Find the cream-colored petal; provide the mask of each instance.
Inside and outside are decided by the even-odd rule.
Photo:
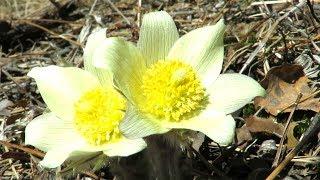
[[[52,113],[48,113],[37,117],[30,122],[26,127],[25,132],[25,144],[31,145],[43,151],[47,152],[44,158],[40,163],[43,166],[49,168],[55,168],[62,164],[71,154],[72,152],[80,149],[86,144],[82,137],[74,130],[73,125],[70,121],[64,121],[59,118]]]
[[[138,49],[131,42],[127,42],[120,38],[107,38],[100,46],[100,48],[96,49],[94,53],[93,58],[95,66],[112,72],[113,74],[115,83],[122,92],[128,99],[132,101],[136,101],[140,96],[140,88],[141,84],[142,76],[146,68],[145,65],[145,60]]]
[[[129,156],[136,153],[141,151],[141,150],[145,149],[147,145],[146,144],[144,140],[140,138],[138,139],[130,139],[122,138],[119,142],[113,143],[108,145],[107,149],[106,149],[102,152],[105,152],[103,153],[110,157],[115,156]]]
[[[177,29],[173,20],[168,13],[164,11],[156,12],[149,13],[144,16],[142,21],[142,25],[140,31],[140,36],[138,42],[138,47],[147,60],[147,66],[151,65],[158,60],[162,60],[165,59],[170,49],[179,36]]]
[[[239,109],[248,103],[250,103],[254,97],[259,96],[265,96],[265,90],[261,87],[259,83],[253,79],[247,76],[241,74],[233,73],[228,74],[221,74],[214,83],[208,90],[209,96],[209,100],[214,108],[222,111],[228,114],[233,112]]]
[[[37,84],[39,90],[43,99],[51,111],[55,113],[59,117],[64,120],[73,120],[73,108],[74,104],[84,92],[85,92],[100,85],[99,81],[90,73],[79,68],[71,67],[46,66],[48,67],[36,67],[31,70],[27,75],[34,78]]]
[[[99,49],[101,44],[106,38],[106,28],[103,28],[96,31],[89,35],[84,50],[83,58],[84,58],[84,69],[90,72],[98,78],[102,85],[107,86],[111,86],[112,84],[112,73],[109,71],[96,68],[93,64],[93,56],[94,52],[98,47]]]
[[[179,122],[167,122],[166,125],[168,128],[183,129],[188,129],[202,132],[214,141],[220,144],[221,145],[226,145],[230,144],[233,140],[235,131],[235,122],[231,115],[226,116],[224,113],[215,110],[211,107],[209,106],[202,112],[197,116],[193,118]]]
[[[62,148],[56,148],[58,149],[53,149],[47,152],[43,160],[41,162],[40,160],[40,165],[45,167],[48,168],[55,168],[61,165],[69,156],[71,152]]]
[[[47,152],[42,161],[40,161],[40,165],[41,165],[47,168],[55,168],[59,166],[66,160],[67,160],[72,152],[73,151],[76,149],[77,149],[77,145],[74,145],[74,147],[70,146],[70,144],[69,144],[62,147],[56,147],[58,148],[51,149]]]
[[[83,141],[82,137],[75,131],[73,126],[72,121],[66,121],[62,120],[56,116],[51,112],[39,116],[34,119],[26,126],[25,133],[25,144],[31,145],[41,150],[46,152],[59,147],[64,147],[65,145],[80,141],[80,142],[84,142]]]
[[[76,141],[75,139],[75,141],[68,144],[65,144],[61,146],[50,149],[46,154],[42,161],[40,161],[40,164],[45,167],[50,168],[55,168],[59,166],[66,160],[71,156],[72,152],[77,151],[75,150],[80,149],[84,146],[84,142],[82,141]]]
[[[214,81],[218,76],[222,68],[223,59],[224,55],[223,38],[225,27],[223,20],[220,20],[216,25],[199,28],[188,33],[180,38],[174,45],[169,52],[168,59],[173,60],[180,60],[185,62],[193,66],[198,72],[204,86],[209,87]]]
[[[123,121],[121,122],[119,127],[121,132],[129,139],[133,139],[145,137],[154,134],[159,134],[164,133],[169,131],[171,129],[165,128],[163,128],[161,124],[161,120],[155,119],[149,116],[138,111],[134,106],[130,105],[129,105],[127,109],[125,117]]]

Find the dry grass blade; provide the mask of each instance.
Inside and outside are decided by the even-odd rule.
[[[281,155],[281,154],[283,147],[284,142],[286,138],[286,133],[287,135],[289,125],[292,119],[294,113],[297,108],[299,102],[302,96],[302,94],[300,93],[297,98],[294,104],[295,104],[294,108],[291,112],[288,118],[286,123],[285,128],[282,135],[279,146],[277,150],[276,156],[274,161],[272,165],[272,167],[276,167],[278,165]]]
[[[25,152],[29,154],[31,154],[40,158],[43,158],[45,154],[37,150],[32,149],[30,148],[24,147],[20,145],[13,144],[5,141],[0,140],[0,144],[2,144],[2,145],[7,147],[10,148],[18,149]]]
[[[264,38],[259,44],[257,48],[252,52],[247,60],[244,64],[242,68],[239,73],[243,73],[247,68],[249,64],[253,61],[255,57],[265,45],[269,39],[270,37],[274,32],[276,28],[282,20],[289,16],[293,12],[298,10],[305,5],[307,1],[306,0],[302,0],[288,12],[275,21],[275,22],[272,26],[268,31],[267,35]]]
[[[320,117],[319,119],[320,114],[319,113],[313,118],[312,122],[306,132],[304,133],[302,138],[298,144],[285,158],[272,172],[266,179],[268,180],[272,180],[276,178],[276,177],[285,167],[295,156],[307,143],[309,141],[310,141],[312,136],[319,132],[320,128]]]

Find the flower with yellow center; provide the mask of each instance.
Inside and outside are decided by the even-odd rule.
[[[230,114],[251,101],[254,97],[264,95],[265,91],[256,81],[247,76],[235,73],[219,75],[222,67],[224,53],[223,38],[225,27],[222,19],[217,24],[196,29],[179,38],[177,29],[174,22],[168,13],[161,11],[146,14],[143,19],[138,42],[136,46],[119,38],[105,38],[104,34],[100,32],[100,38],[96,38],[96,46],[86,51],[93,56],[86,64],[97,67],[111,73],[116,85],[129,101],[128,109],[125,119],[120,125],[120,130],[129,138],[135,138],[147,136],[153,134],[164,133],[172,129],[189,129],[199,131],[205,134],[213,140],[222,145],[226,145],[232,142],[236,123]]]
[[[70,160],[97,152],[102,151],[109,156],[127,156],[138,152],[146,147],[145,143],[141,138],[132,140],[125,138],[119,129],[119,125],[124,118],[127,107],[127,101],[112,85],[110,74],[99,71],[99,70],[86,65],[87,71],[73,67],[60,67],[56,66],[40,67],[34,68],[27,74],[34,78],[36,82],[43,99],[51,111],[35,118],[27,126],[25,132],[25,143],[32,145],[47,153],[44,158],[39,164],[49,168],[54,168],[60,165],[66,160]],[[85,54],[86,63],[90,60],[91,55]],[[86,49],[91,47],[93,41],[88,41]]]

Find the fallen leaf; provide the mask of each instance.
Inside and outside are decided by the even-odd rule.
[[[293,65],[291,66],[287,65],[284,67],[280,67],[274,70],[270,70],[265,78],[262,83],[263,86],[267,86],[266,95],[265,97],[256,97],[254,101],[254,105],[259,107],[263,107],[268,112],[275,116],[281,112],[291,112],[294,104],[299,94],[302,93],[303,97],[302,95],[300,102],[297,107],[298,110],[311,110],[316,112],[320,112],[320,99],[318,98],[311,97],[315,90],[310,88],[308,84],[310,81],[306,76],[302,76],[301,71],[301,67],[297,65]],[[291,70],[292,72],[288,71]]]
[[[242,150],[243,150],[247,147],[247,143],[253,139],[251,134],[247,126],[246,125],[245,123],[242,127],[236,129],[236,134],[237,142],[239,143],[246,142],[241,145],[237,147]]]
[[[251,116],[246,118],[245,117],[246,125],[247,127],[250,132],[256,133],[260,132],[272,134],[276,135],[279,137],[281,137],[283,133],[284,129],[284,127],[282,124],[278,123],[272,118],[262,118],[255,116]]]
[[[29,155],[23,152],[20,152],[10,151],[8,152],[4,152],[1,156],[2,159],[7,159],[12,158],[16,160],[19,160],[23,162],[29,162],[30,160],[30,159]]]
[[[298,143],[299,142],[294,135],[294,128],[299,124],[296,122],[291,122],[288,127],[287,136],[287,147],[290,148],[290,149],[295,147]]]
[[[246,125],[245,123],[242,127],[236,129],[236,133],[237,141],[239,142],[248,141],[252,140],[252,137],[250,132],[247,126]]]
[[[266,76],[260,83],[264,88],[268,88],[269,82],[273,80],[274,77],[273,76],[277,77],[285,82],[289,83],[293,83],[301,77],[305,76],[304,72],[304,68],[300,65],[292,64],[294,65],[287,64],[285,65],[283,65],[271,68],[268,72]]]
[[[259,151],[258,149],[257,154],[261,157],[274,157],[277,151],[276,143],[275,140],[271,139],[263,141],[259,148]]]
[[[10,115],[10,111],[7,110],[7,108],[14,105],[13,102],[9,101],[11,100],[4,99],[0,101],[0,115],[8,116]]]

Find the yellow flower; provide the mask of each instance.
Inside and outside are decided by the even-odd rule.
[[[233,73],[219,75],[222,67],[224,53],[223,38],[225,27],[222,19],[217,24],[196,29],[179,38],[177,29],[174,22],[168,13],[161,11],[150,13],[144,16],[140,32],[140,38],[136,46],[119,38],[105,38],[105,34],[100,32],[96,34],[95,47],[85,52],[93,57],[87,62],[88,66],[97,67],[111,73],[116,85],[129,101],[126,118],[120,125],[120,130],[129,138],[137,138],[160,133],[164,133],[172,129],[189,129],[202,132],[215,141],[222,145],[226,145],[232,142],[234,134],[235,122],[230,114],[247,104],[256,96],[265,95],[265,90],[254,80],[247,76]]]
[[[33,77],[36,81],[38,87],[43,99],[51,111],[35,118],[27,126],[25,132],[25,143],[32,145],[46,152],[44,159],[39,163],[45,167],[54,168],[60,165],[67,159],[71,160],[80,156],[89,155],[96,152],[102,151],[109,156],[127,156],[138,152],[146,147],[145,143],[141,138],[133,140],[125,138],[119,130],[119,123],[123,120],[127,106],[127,101],[118,91],[113,88],[110,76],[108,73],[99,72],[94,69],[89,69],[90,72],[74,67],[67,67],[50,66],[46,67],[37,67],[32,69],[27,75]],[[90,46],[90,40],[87,44],[88,49]]]

